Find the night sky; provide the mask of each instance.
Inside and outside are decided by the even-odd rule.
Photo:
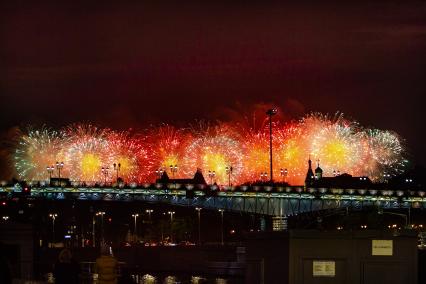
[[[9,0],[15,4],[0,4],[0,130],[4,139],[11,128],[33,123],[57,127],[74,122],[90,122],[119,129],[138,128],[152,123],[167,122],[181,125],[199,119],[231,119],[234,112],[247,112],[258,104],[275,104],[281,108],[287,118],[297,118],[310,111],[334,113],[340,111],[364,125],[396,131],[405,139],[412,160],[423,165],[426,157],[425,140],[424,104],[426,93],[426,2],[396,2],[316,5],[309,3],[294,5],[268,4],[263,1],[237,1],[233,4],[137,4],[133,3],[107,4],[102,1],[87,1],[91,4],[32,4]]]

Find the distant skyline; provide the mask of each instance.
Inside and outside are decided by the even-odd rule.
[[[405,3],[385,1],[378,3],[313,4],[230,3],[155,4],[123,2],[117,4],[92,1],[88,4],[42,3],[20,3],[0,4],[0,100],[2,107],[0,118],[0,132],[3,139],[11,128],[28,124],[44,124],[57,128],[75,122],[89,122],[117,129],[141,128],[153,123],[163,122],[184,125],[197,119],[230,120],[235,114],[248,113],[258,104],[272,104],[282,108],[285,119],[296,118],[312,111],[334,114],[337,110],[367,126],[395,131],[404,138],[411,160],[424,166],[426,157],[424,111],[426,51],[426,3],[412,1]]]

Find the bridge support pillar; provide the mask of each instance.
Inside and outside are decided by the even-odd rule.
[[[288,229],[288,221],[287,216],[273,216],[272,219],[272,230],[275,231],[284,231]]]

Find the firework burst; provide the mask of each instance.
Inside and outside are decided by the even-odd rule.
[[[167,170],[172,165],[178,165],[178,171],[170,175],[176,178],[190,178],[199,167],[206,177],[208,172],[215,172],[215,181],[219,184],[227,184],[230,177],[232,184],[237,184],[259,180],[262,173],[269,173],[269,127],[263,120],[261,126],[240,121],[236,123],[210,123],[201,121],[186,128],[182,129],[167,125],[151,128],[142,134],[134,135],[127,131],[121,132],[98,128],[88,124],[78,124],[70,126],[61,131],[55,131],[45,128],[38,130],[30,129],[20,136],[14,156],[16,169],[23,180],[42,180],[47,178],[46,166],[52,165],[57,161],[64,161],[63,175],[73,180],[96,182],[103,181],[105,177],[101,171],[102,166],[110,169],[108,180],[115,181],[112,163],[121,164],[119,176],[127,182],[152,182],[156,179],[155,171],[161,168]],[[331,176],[334,171],[345,172],[353,175],[368,176],[374,180],[380,180],[384,173],[394,175],[403,171],[407,162],[401,139],[396,133],[374,129],[363,129],[358,123],[344,118],[342,114],[338,114],[333,117],[315,113],[307,116],[298,121],[293,121],[283,124],[278,120],[273,121],[273,172],[275,180],[286,181],[292,184],[303,184],[307,169],[307,159],[318,161],[325,176]],[[234,169],[229,177],[226,167]]]
[[[234,133],[230,127],[218,125],[213,127],[210,126],[205,128],[205,131],[197,131],[196,134],[197,135],[185,150],[183,158],[183,171],[185,175],[190,176],[194,174],[197,168],[203,170],[205,175],[206,175],[208,171],[215,172],[215,181],[219,184],[225,184],[229,182],[233,184],[237,184],[241,182],[243,167],[242,159],[243,155],[241,142],[235,138],[239,135]],[[226,170],[232,167],[232,172],[230,173]]]
[[[44,127],[40,130],[28,129],[27,133],[21,136],[18,142],[18,146],[15,152],[15,166],[20,177],[21,178],[27,180],[44,180],[49,176],[45,167],[54,165],[56,161],[63,160],[63,156],[61,155],[62,143],[64,141],[64,137],[58,132]]]

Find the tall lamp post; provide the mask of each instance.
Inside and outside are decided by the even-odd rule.
[[[96,220],[95,218],[96,214],[92,216],[92,246],[95,247],[96,245],[96,234],[95,230],[96,226]]]
[[[270,142],[269,148],[270,160],[270,182],[273,182],[273,169],[272,150],[272,116],[273,116],[277,113],[277,109],[273,108],[268,110],[267,109],[266,113],[269,117],[269,122]]]
[[[101,171],[104,176],[104,183],[105,185],[107,180],[109,169],[109,167],[103,167],[102,166]]]
[[[101,245],[104,244],[104,217],[105,213],[104,211],[100,211],[96,213],[96,216],[100,216],[101,218]]]
[[[162,168],[160,168],[156,170],[155,173],[157,177],[157,179],[161,179],[162,176],[164,171]]]
[[[168,211],[168,213],[170,216],[170,241],[173,242],[173,226],[172,228],[173,222],[173,215],[176,213],[173,211]]]
[[[116,172],[116,182],[118,183],[119,176],[119,172],[121,168],[121,163],[116,164],[115,162],[113,165],[113,167]]]
[[[175,175],[178,169],[178,166],[176,165],[170,165],[170,171],[172,175],[173,180],[175,177]]]
[[[210,184],[213,185],[213,178],[214,178],[216,174],[215,175],[215,171],[210,171],[209,170],[208,175],[210,179]]]
[[[283,169],[281,167],[280,172],[280,174],[283,179],[284,182],[287,182],[286,177],[287,179],[288,172],[287,168]]]
[[[55,169],[53,165],[51,166],[47,166],[46,169],[49,175],[49,183],[51,179],[52,177],[52,173],[53,175],[54,169]]]
[[[233,171],[233,167],[231,166],[227,166],[225,169],[228,176],[228,186],[231,186],[231,176]]]
[[[196,209],[198,216],[198,244],[201,245],[201,212],[202,208],[198,207],[194,208]]]
[[[144,211],[148,214],[149,221],[151,224],[151,215],[153,212],[153,210],[152,209],[148,209]]]
[[[222,209],[217,210],[220,212],[221,216],[221,244],[223,247],[224,243],[224,221],[223,223],[224,219],[224,210]]]
[[[134,230],[135,240],[137,240],[137,219],[139,216],[139,214],[135,213],[136,214],[132,214],[132,216],[134,219]]]
[[[64,163],[62,162],[58,162],[57,160],[56,164],[56,168],[58,171],[58,177],[60,181],[61,178],[61,171],[64,166]]]
[[[51,213],[50,215],[49,213],[49,218],[53,219],[52,220],[52,243],[54,242],[55,238],[55,223],[56,217],[59,215],[55,213]]]

